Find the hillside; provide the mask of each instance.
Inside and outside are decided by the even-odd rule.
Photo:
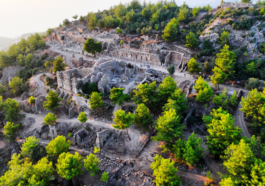
[[[0,51],[0,185],[43,185],[82,186],[86,185],[101,186],[169,186],[222,186],[265,185],[265,13],[265,1],[260,0],[255,4],[245,0],[240,3],[223,2],[217,7],[204,6],[191,8],[188,4],[177,5],[174,1],[160,1],[156,3],[147,3],[133,0],[129,3],[115,5],[107,10],[94,12],[81,16],[73,15],[74,21],[65,20],[56,28],[49,28],[45,34],[23,35],[24,39],[18,40],[6,51]]]

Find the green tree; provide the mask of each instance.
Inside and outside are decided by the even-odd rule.
[[[54,29],[49,28],[46,32],[46,34],[47,36],[51,34],[53,30]]]
[[[45,148],[48,155],[54,156],[56,157],[60,155],[61,153],[66,152],[67,152],[71,144],[71,143],[68,139],[68,142],[65,137],[60,135],[57,136],[57,137],[50,141],[46,147]]]
[[[109,173],[107,172],[103,172],[102,176],[100,180],[100,181],[107,182],[108,182],[109,177]]]
[[[22,144],[21,151],[21,155],[26,158],[26,157],[31,159],[31,161],[36,162],[41,159],[41,158],[45,156],[45,152],[43,148],[40,145],[40,139],[30,136],[29,137],[25,139],[27,140]]]
[[[129,100],[129,98],[130,98],[128,94],[123,94],[124,88],[119,88],[113,87],[110,92],[110,98],[113,102],[113,104],[116,104],[123,105],[124,102]]]
[[[223,72],[220,68],[215,66],[213,70],[214,76],[210,76],[211,80],[211,82],[213,85],[217,85],[218,90],[219,88],[219,84],[220,84],[224,83],[228,76],[228,75]]]
[[[188,20],[190,16],[190,12],[189,9],[188,9],[185,7],[181,7],[179,11],[178,18],[179,21],[184,22]]]
[[[199,44],[198,40],[195,35],[194,33],[190,32],[189,33],[186,37],[186,44],[185,45],[189,48],[196,48]]]
[[[195,60],[197,59],[191,58],[188,62],[187,64],[188,68],[188,72],[192,73],[190,74],[199,73],[201,71],[202,67],[200,67],[200,64]]]
[[[170,65],[167,69],[167,70],[170,75],[170,76],[174,75],[175,71],[175,66],[174,65]]]
[[[248,97],[242,97],[242,100],[240,104],[242,105],[242,108],[240,110],[244,112],[247,115],[245,116],[250,116],[253,120],[260,123],[265,124],[265,118],[263,114],[264,107],[265,99],[265,95],[264,91],[262,92],[258,92],[257,89],[253,89],[252,92],[251,90],[247,96]]]
[[[196,80],[195,85],[194,87],[193,85],[193,89],[195,89],[198,93],[201,89],[202,91],[204,88],[209,86],[207,82],[208,81],[203,80],[203,79],[200,75],[199,78]]]
[[[82,123],[85,123],[86,122],[88,118],[87,118],[85,113],[83,112],[81,112],[78,117],[78,121]]]
[[[241,3],[251,3],[251,0],[241,0]]]
[[[12,156],[11,161],[8,162],[9,169],[5,173],[4,175],[0,177],[0,185],[16,186],[21,185],[25,185],[29,176],[32,171],[32,163],[27,161],[26,160],[23,164],[23,160],[21,160],[21,155],[17,155],[15,152]]]
[[[132,99],[136,105],[137,104],[143,103],[148,106],[149,106],[155,102],[157,101],[157,97],[155,93],[156,89],[156,83],[155,81],[149,84],[145,83],[146,84],[139,84],[136,88],[136,90],[133,90],[134,94],[135,94]]]
[[[28,179],[29,185],[34,185],[39,186],[50,185],[50,181],[54,179],[55,177],[55,171],[53,167],[52,162],[49,162],[46,156],[39,161],[38,162],[37,164],[33,165],[32,175],[30,179]]]
[[[32,105],[35,104],[35,97],[32,96],[28,98],[30,99],[28,101],[30,102],[28,103]]]
[[[54,125],[56,123],[57,117],[55,114],[49,113],[44,117],[44,119],[43,124],[46,125]]]
[[[23,80],[18,77],[14,77],[14,79],[13,77],[9,84],[10,89],[11,87],[11,92],[16,95],[20,93],[21,93],[22,89],[21,91],[21,87],[23,82],[21,81]]]
[[[65,64],[63,59],[61,57],[57,57],[53,62],[53,72],[62,71],[64,71],[66,66],[68,65],[66,64]]]
[[[162,116],[159,116],[158,121],[157,119],[157,124],[155,127],[157,131],[157,135],[153,137],[151,137],[152,140],[157,141],[164,141],[168,144],[165,145],[170,146],[171,144],[173,139],[176,138],[180,137],[182,133],[184,127],[182,123],[181,125],[180,118],[180,116],[178,115],[174,109],[169,109],[169,110],[164,112]]]
[[[122,34],[122,30],[119,28],[117,28],[116,31],[116,33],[121,34]]]
[[[102,46],[100,42],[98,41],[99,42],[95,42],[93,38],[88,38],[86,42],[84,44],[84,48],[82,49],[89,53],[93,54],[95,57],[97,51],[99,54],[102,50]]]
[[[60,99],[57,92],[54,92],[50,90],[47,95],[46,98],[47,101],[44,101],[43,106],[46,110],[52,110],[56,109],[59,105],[59,103],[62,99],[61,97]]]
[[[171,96],[172,92],[173,92],[178,88],[177,85],[177,84],[172,77],[168,76],[167,76],[158,87],[157,89],[158,97],[159,97],[161,101],[162,99],[162,104],[166,103],[169,97]]]
[[[27,54],[27,56],[25,58],[25,63],[27,67],[29,67],[33,59],[33,55],[31,54]]]
[[[65,19],[64,21],[63,19],[63,24],[64,26],[68,26],[70,23],[71,22],[67,19]]]
[[[124,110],[117,110],[115,113],[115,118],[112,120],[117,124],[113,125],[114,128],[121,129],[126,129],[130,127],[132,122],[133,122],[134,118],[134,115],[129,112],[127,115]]]
[[[4,127],[4,131],[3,133],[5,137],[8,141],[11,141],[15,139],[15,136],[18,130],[20,125],[19,124],[15,124],[11,122],[7,122],[5,126]]]
[[[100,171],[99,170],[98,165],[100,164],[100,160],[98,160],[98,158],[93,154],[89,154],[86,158],[85,160],[84,158],[84,167],[85,167],[87,171],[91,172],[90,176],[94,177],[92,176],[96,175],[94,174]]]
[[[200,7],[194,7],[192,10],[193,19],[194,18],[196,18],[200,10]]]
[[[245,71],[248,75],[253,77],[255,75],[257,68],[254,62],[252,62],[248,64],[247,63]]]
[[[183,150],[183,158],[186,163],[190,166],[195,166],[203,156],[203,151],[204,151],[202,147],[202,140],[201,138],[197,138],[197,135],[193,132],[185,144],[185,146]]]
[[[153,174],[155,177],[154,184],[155,182],[157,186],[179,186],[181,185],[181,181],[178,175],[177,177],[176,174],[178,171],[178,169],[174,167],[175,162],[173,160],[171,163],[170,159],[165,159],[159,155],[155,155],[157,156],[153,159],[156,160],[151,164],[150,168],[154,170],[153,173]]]
[[[0,110],[3,111],[4,111],[5,118],[5,122],[6,121],[14,122],[22,118],[24,116],[20,114],[20,105],[18,101],[14,99],[8,98],[4,103],[3,101],[1,95],[0,98]]]
[[[174,92],[171,93],[170,99],[173,100],[174,100],[175,104],[181,109],[175,111],[178,111],[176,112],[182,115],[188,108],[187,103],[187,99],[185,94],[181,92],[183,91],[179,88],[176,88]]]
[[[179,21],[175,18],[173,18],[166,26],[164,30],[164,34],[162,36],[163,39],[168,42],[175,41],[177,38],[179,27],[180,26]]]
[[[213,109],[213,110],[210,115],[212,116],[211,121],[207,126],[207,130],[209,134],[207,137],[207,141],[209,150],[211,154],[215,156],[220,155],[222,155],[224,151],[228,146],[234,142],[234,143],[238,143],[240,141],[241,137],[242,130],[238,127],[235,127],[234,122],[234,117],[226,111],[225,112],[222,108],[216,109],[218,110]],[[203,119],[206,123],[207,118],[204,115]]]
[[[78,15],[74,15],[72,18],[76,20],[78,17]]]
[[[90,97],[90,102],[89,100],[90,106],[90,108],[94,110],[101,108],[104,104],[104,100],[103,102],[101,93],[95,92],[93,92]]]
[[[89,19],[89,29],[93,30],[97,24],[97,19],[95,14],[92,14]]]
[[[220,46],[223,47],[225,45],[229,45],[229,40],[230,36],[229,32],[225,31],[223,31],[220,36],[219,41],[220,39]]]
[[[174,157],[178,160],[182,160],[183,158],[184,151],[186,142],[180,138],[178,140],[177,139],[173,145],[172,151],[174,155]]]
[[[23,54],[19,54],[17,58],[17,64],[18,62],[19,66],[23,67],[21,66],[25,66],[25,56]]]
[[[227,110],[228,108],[229,101],[228,100],[227,90],[225,89],[221,92],[223,93],[218,96],[219,95],[215,95],[212,101],[213,101],[213,103],[217,104],[217,105],[222,107],[222,108]]]
[[[226,81],[228,77],[233,76],[234,72],[234,67],[236,60],[236,54],[233,52],[229,51],[229,47],[228,45],[224,45],[223,49],[221,49],[221,52],[217,54],[217,57],[215,61],[217,63],[215,63],[218,68],[226,74],[227,75],[219,75],[221,74],[218,69],[214,70],[213,69],[214,75],[219,77],[219,82],[224,81]],[[220,77],[226,79],[221,79],[220,81]],[[216,73],[217,71],[217,75]]]
[[[209,86],[206,87],[202,90],[199,91],[197,95],[196,100],[200,102],[207,102],[211,100],[209,99],[211,99],[213,95],[213,91],[211,87]]]
[[[233,106],[237,106],[238,104],[238,99],[236,91],[235,90],[230,98],[230,104]]]
[[[247,145],[243,139],[242,139],[238,145],[234,144],[234,143],[229,146],[225,151],[225,153],[223,157],[224,161],[224,165],[227,169],[234,181],[236,185],[253,185],[251,184],[250,183],[250,179],[249,179],[252,166],[253,165],[255,161],[255,157],[248,144]]]
[[[83,162],[83,159],[81,155],[79,155],[76,151],[74,155],[67,152],[68,153],[63,152],[59,157],[57,161],[58,163],[56,164],[57,170],[57,172],[59,175],[67,180],[69,180],[76,176],[77,176],[83,173],[82,169],[83,165],[82,160]]]
[[[152,123],[152,116],[148,108],[143,104],[139,104],[136,109],[136,114],[135,112],[133,123],[137,126],[143,127],[144,128],[148,128]]]
[[[0,83],[0,95],[2,96],[6,91],[6,86],[2,85],[2,83]]]

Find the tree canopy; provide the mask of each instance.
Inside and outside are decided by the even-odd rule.
[[[84,44],[84,48],[82,49],[89,53],[93,54],[95,57],[95,55],[98,51],[99,54],[102,50],[102,46],[100,42],[95,42],[93,38],[88,38],[86,42]]]
[[[61,97],[60,99],[57,92],[54,92],[50,90],[47,95],[46,97],[46,101],[44,101],[43,106],[46,110],[52,110],[52,111],[57,108],[60,104],[59,103],[62,99]]]

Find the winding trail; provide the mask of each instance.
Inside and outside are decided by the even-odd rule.
[[[42,73],[35,75],[31,77],[29,82],[32,86],[34,84],[36,86],[38,94],[45,96],[47,95],[47,92],[45,88],[45,84],[41,79],[40,81],[40,76],[42,76],[44,74],[47,76],[51,77],[53,76],[49,73],[48,73]]]
[[[239,102],[239,104],[236,111],[235,116],[235,122],[236,126],[240,127],[242,130],[242,135],[248,138],[251,138],[251,136],[249,132],[246,124],[244,118],[244,113],[240,110],[238,109],[242,108],[242,106]]]

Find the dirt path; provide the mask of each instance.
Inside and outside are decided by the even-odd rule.
[[[31,77],[29,82],[30,84],[35,86],[37,88],[36,93],[37,94],[45,96],[47,95],[47,92],[45,88],[45,84],[41,79],[40,81],[40,76],[44,74],[47,76],[51,77],[53,76],[49,73],[40,73],[42,74],[38,74]]]
[[[70,60],[72,58],[72,54],[76,55],[75,56],[75,58],[83,57],[84,60],[88,60],[92,61],[96,59],[89,57],[88,57],[84,55],[76,53],[77,52],[63,51],[59,49],[64,46],[60,45],[52,45],[51,43],[47,42],[45,43],[49,46],[50,46],[49,50],[53,51],[60,54],[61,55],[65,57],[65,62],[72,68],[76,68]]]
[[[207,181],[210,182],[211,180],[204,176],[192,173],[187,172],[185,171],[179,170],[177,173],[177,175],[181,176],[179,177],[184,177],[190,180],[203,181],[203,182]]]
[[[245,122],[244,119],[244,113],[238,109],[242,108],[242,106],[243,105],[239,104],[236,111],[235,116],[235,122],[236,126],[240,127],[242,130],[242,135],[248,138],[251,138],[251,136],[249,132]]]

